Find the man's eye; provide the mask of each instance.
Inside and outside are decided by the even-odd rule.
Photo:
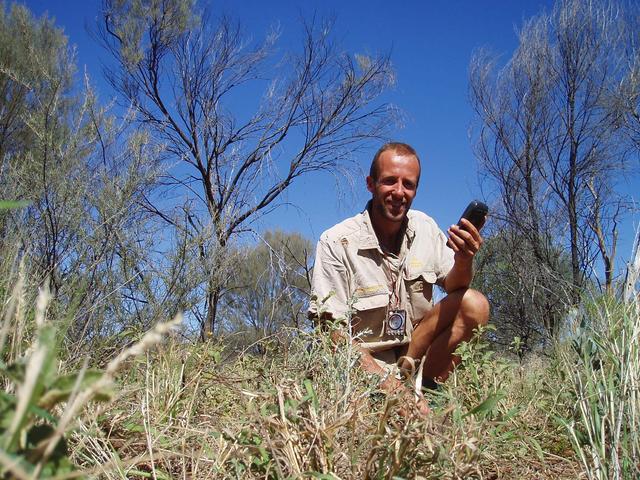
[[[384,185],[394,185],[396,182],[396,180],[392,178],[385,178],[381,180],[381,183]]]
[[[405,189],[409,190],[413,190],[417,187],[416,186],[413,182],[404,182],[403,185]]]

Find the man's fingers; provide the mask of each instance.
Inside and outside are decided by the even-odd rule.
[[[476,253],[483,244],[483,239],[478,230],[469,220],[465,219],[461,219],[461,223],[462,223],[464,227],[461,231],[468,233],[473,239],[477,248],[475,251]],[[486,215],[485,220],[486,222]]]
[[[429,406],[427,401],[423,398],[421,398],[417,400],[417,409],[419,414],[423,416],[428,416],[431,412],[431,410]]]
[[[456,253],[461,251],[470,255],[475,255],[478,251],[482,243],[482,238],[474,227],[474,233],[472,233],[456,225],[452,225],[448,230],[449,236],[449,244]]]
[[[462,230],[470,234],[474,239],[476,241],[480,242],[481,238],[478,230],[477,229],[469,220],[462,218],[461,220],[460,218],[461,227]]]

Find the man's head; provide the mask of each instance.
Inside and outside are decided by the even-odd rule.
[[[369,176],[376,180],[377,180],[379,173],[379,158],[384,152],[393,151],[400,155],[413,156],[416,158],[420,170],[420,160],[414,148],[408,144],[399,142],[390,142],[381,146],[374,156],[370,168]]]
[[[389,143],[382,146],[375,155],[370,170],[370,174],[367,178],[367,188],[372,194],[372,214],[375,218],[394,223],[404,221],[416,193],[420,175],[420,161],[414,149],[409,145],[402,143]]]

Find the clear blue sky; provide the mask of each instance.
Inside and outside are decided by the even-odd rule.
[[[469,132],[473,119],[467,93],[469,60],[477,47],[488,47],[507,60],[517,45],[516,31],[524,20],[552,6],[553,2],[541,0],[437,0],[394,2],[375,0],[335,0],[295,2],[291,0],[226,0],[211,3],[214,12],[224,12],[239,20],[256,41],[274,24],[278,24],[282,30],[281,45],[284,49],[299,30],[299,18],[314,13],[335,15],[338,37],[345,49],[355,53],[390,53],[397,75],[397,86],[388,96],[389,100],[404,111],[406,119],[404,128],[394,132],[395,139],[408,142],[416,148],[423,160],[423,174],[414,207],[433,216],[443,229],[455,221],[470,199],[481,196]],[[296,183],[285,199],[299,208],[280,208],[262,221],[258,228],[280,227],[285,230],[302,232],[314,242],[322,231],[362,208],[368,197],[363,177],[356,180],[352,194],[337,196],[334,179],[328,175],[312,177]],[[94,24],[98,15],[99,0],[50,1],[30,0],[25,3],[37,16],[47,11],[64,30],[76,48],[80,71],[85,66],[104,100],[113,95],[101,79],[100,58],[106,55],[86,33],[85,24]],[[621,233],[618,252],[620,256],[618,266],[631,254],[633,225],[631,218]],[[635,175],[625,187],[629,195],[637,195],[640,183]],[[375,149],[358,159],[363,171],[367,169]]]

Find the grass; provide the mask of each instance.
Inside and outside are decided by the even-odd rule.
[[[616,479],[638,478],[640,474],[640,438],[637,433],[640,426],[640,357],[640,324],[638,306],[621,304],[605,298],[591,304],[583,314],[582,324],[570,346],[561,351],[561,357],[575,404],[575,414],[563,422],[569,432],[572,444],[579,456],[588,479]]]
[[[463,363],[439,390],[426,393],[434,411],[430,417],[400,417],[398,401],[379,392],[376,379],[358,370],[356,353],[350,348],[337,348],[321,333],[288,330],[264,342],[264,356],[226,352],[222,340],[187,345],[169,333],[175,323],[160,325],[98,370],[65,361],[56,319],[51,317],[46,291],[31,301],[21,280],[5,300],[1,333],[3,393],[0,414],[0,464],[5,478],[99,478],[110,479],[225,478],[270,479],[297,478],[341,479],[516,478],[635,478],[640,464],[638,432],[639,308],[603,298],[589,303],[581,312],[582,326],[552,352],[520,362],[515,355],[494,353],[482,334],[460,348]]]
[[[477,340],[462,351],[469,365],[458,370],[440,392],[430,395],[434,410],[433,417],[404,419],[398,415],[398,404],[378,391],[375,380],[357,371],[355,355],[347,350],[336,352],[326,337],[313,333],[292,332],[279,343],[270,342],[271,349],[265,357],[246,355],[228,359],[215,342],[189,347],[171,341],[152,354],[136,359],[121,380],[121,395],[111,408],[89,416],[95,420],[84,425],[73,460],[86,469],[92,469],[102,458],[119,467],[102,471],[104,478],[364,478],[576,478],[581,466],[563,429],[547,415],[546,409],[563,410],[559,394],[549,395],[553,367],[537,362],[522,366],[494,355],[483,341]],[[86,436],[99,440],[89,445]]]

